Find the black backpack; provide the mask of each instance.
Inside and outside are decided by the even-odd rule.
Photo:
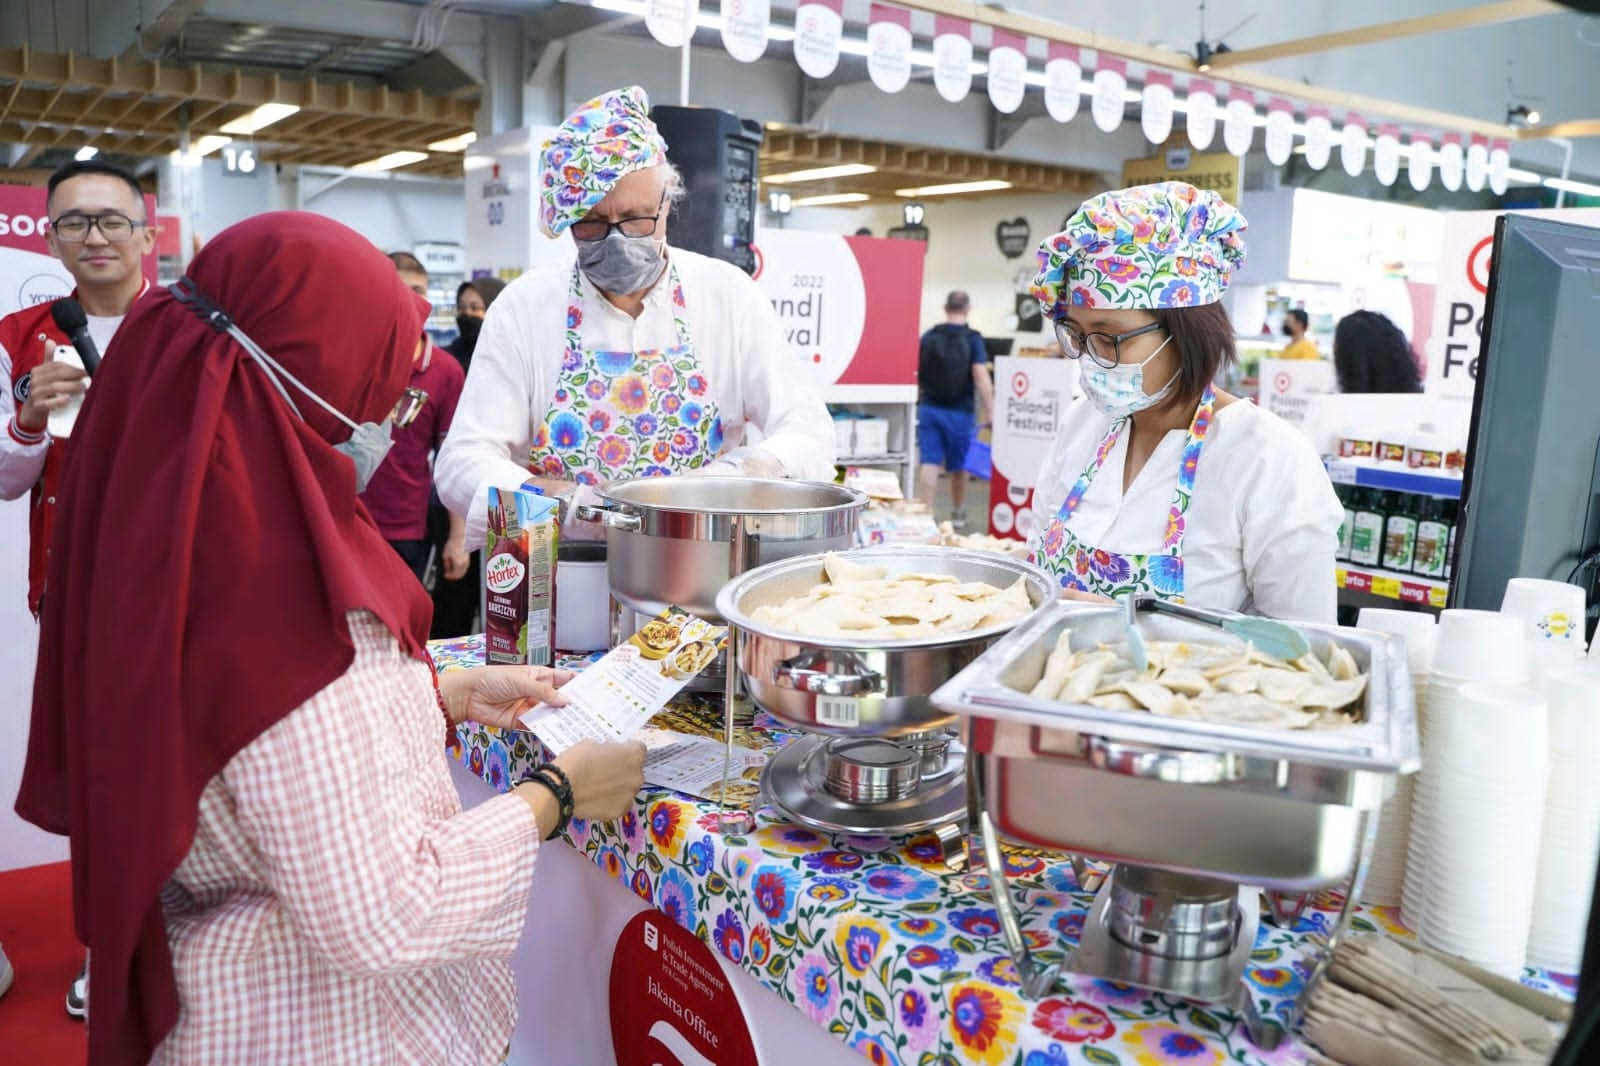
[[[917,381],[922,401],[945,407],[959,407],[965,404],[974,389],[971,368],[973,364],[972,331],[967,327],[932,329],[921,341]]]

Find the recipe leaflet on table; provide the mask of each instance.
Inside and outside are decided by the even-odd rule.
[[[553,754],[558,754],[584,740],[614,742],[634,737],[691,679],[712,663],[725,643],[727,631],[677,608],[671,608],[644,624],[634,636],[583,671],[560,690],[568,703],[558,708],[543,703],[521,716],[522,723],[534,732]]]

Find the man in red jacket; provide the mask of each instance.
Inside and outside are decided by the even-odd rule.
[[[88,383],[66,336],[54,325],[50,301],[0,318],[0,498],[11,500],[31,494],[28,605],[37,618],[44,595],[44,579],[65,443],[52,437],[51,416],[78,402]],[[103,357],[128,310],[148,286],[141,269],[143,257],[154,252],[155,232],[135,177],[122,168],[93,160],[71,163],[57,171],[48,181],[49,248],[77,282],[74,293],[87,315],[89,332]],[[87,1001],[86,967],[67,995],[67,1013],[78,1019],[85,1017]]]

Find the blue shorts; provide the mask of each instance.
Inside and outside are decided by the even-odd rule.
[[[976,431],[976,418],[974,413],[922,403],[918,407],[917,441],[920,464],[934,465],[951,472],[964,470],[967,454]]]

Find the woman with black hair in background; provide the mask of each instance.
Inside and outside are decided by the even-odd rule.
[[[1342,318],[1336,326],[1333,347],[1333,358],[1339,391],[1343,393],[1415,393],[1423,391],[1416,362],[1406,337],[1389,318],[1376,312],[1356,311]]]

